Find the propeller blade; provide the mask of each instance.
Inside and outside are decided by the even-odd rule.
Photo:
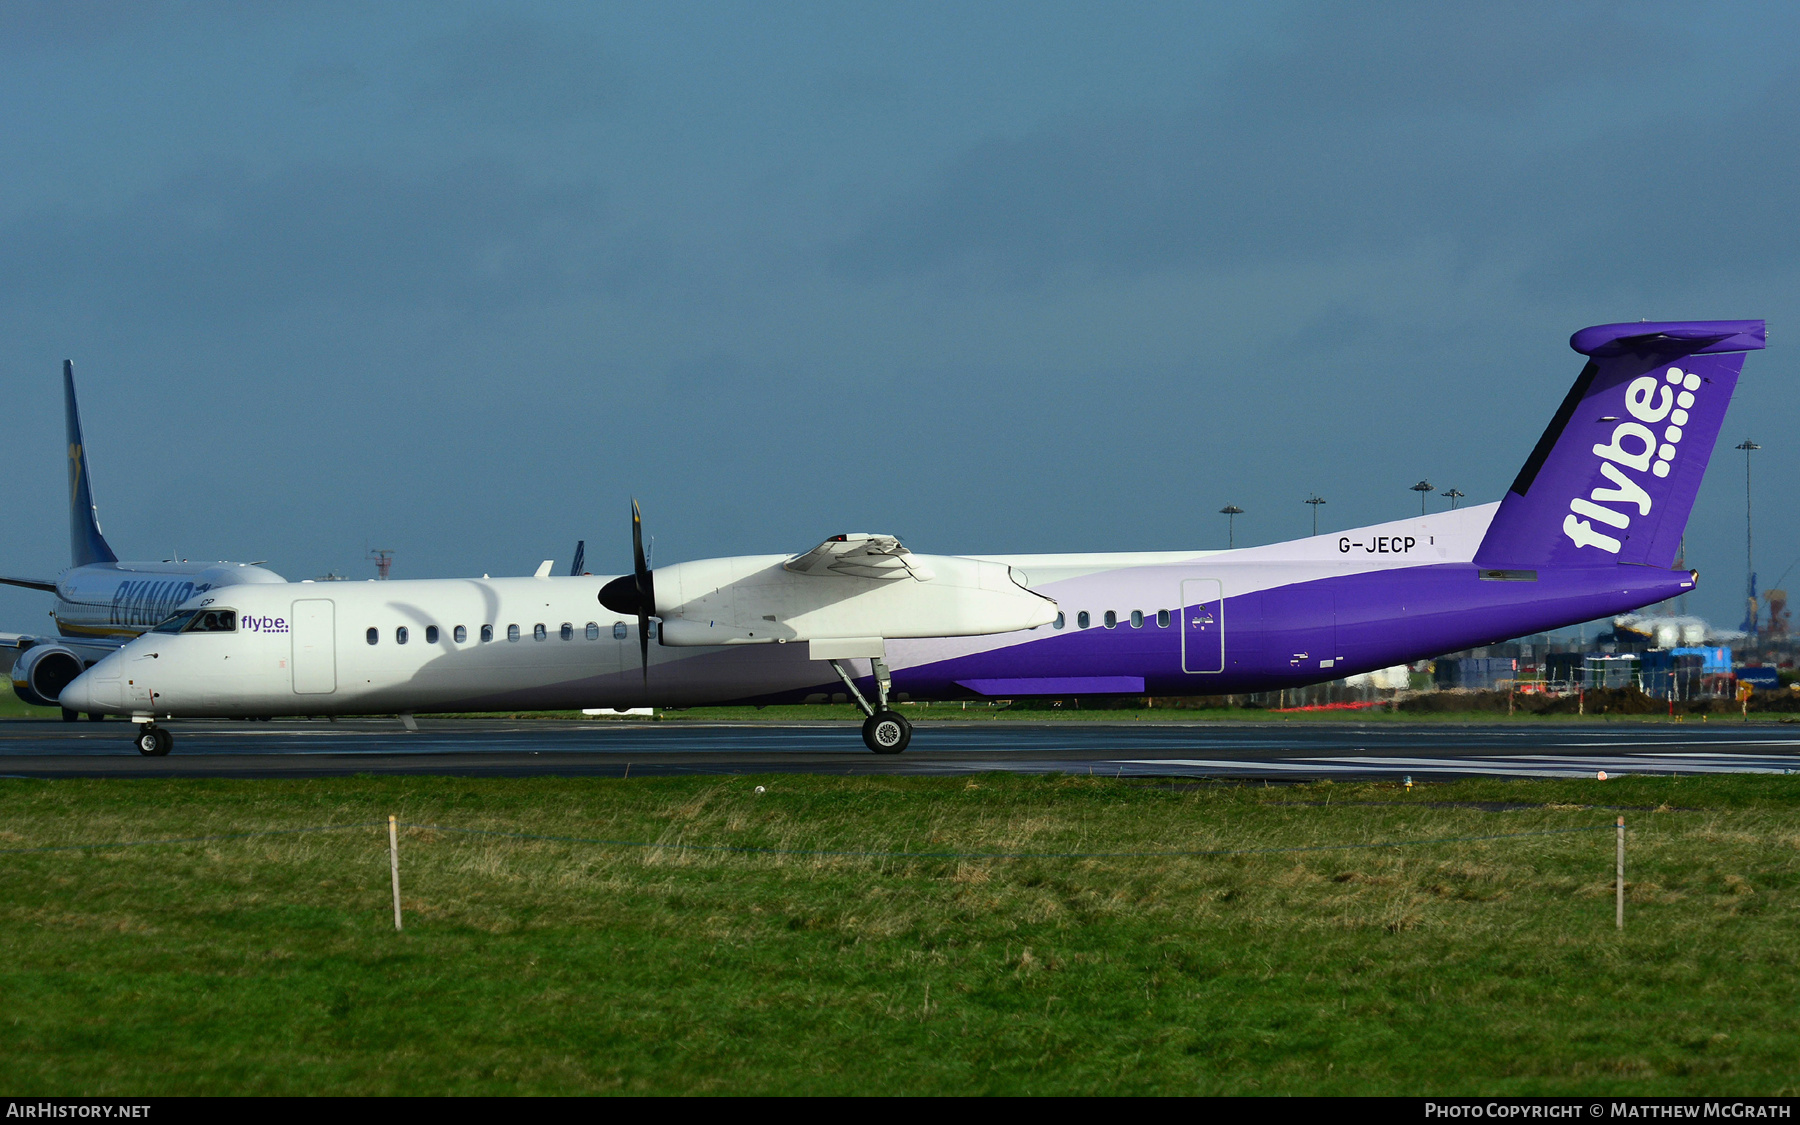
[[[598,593],[598,601],[608,609],[620,614],[633,614],[637,617],[641,667],[647,700],[648,696],[648,660],[650,619],[656,608],[653,572],[648,567],[644,551],[641,510],[635,497],[632,502],[632,533],[634,573],[609,581]]]
[[[649,616],[655,609],[653,579],[647,564],[643,546],[642,520],[640,506],[634,496],[632,503],[632,534],[634,565],[634,574],[638,607],[638,635],[640,651],[640,663],[646,697],[648,699],[648,686]]]
[[[655,613],[654,577],[647,564],[643,548],[642,524],[640,508],[634,498],[632,505],[632,530],[634,561],[634,573],[610,581],[599,592],[598,599],[603,606],[619,614],[637,616],[642,624]]]

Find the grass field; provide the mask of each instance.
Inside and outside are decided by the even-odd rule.
[[[19,699],[8,683],[0,680],[0,718],[60,719],[60,709],[28,705]]]
[[[1796,1093],[1800,1055],[1800,776],[1650,780],[1259,787],[985,775],[973,778],[337,779],[299,781],[0,781],[0,848],[20,848],[382,821],[708,846],[947,852],[1128,852],[1418,841],[1611,825],[1614,806],[1630,806],[1628,930],[1614,931],[1611,830],[1380,848],[1200,857],[885,858],[640,848],[405,830],[401,842],[406,931],[392,931],[385,828],[0,856],[0,1087],[39,1094],[264,1093]]]

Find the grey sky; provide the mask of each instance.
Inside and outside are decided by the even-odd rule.
[[[1419,477],[1497,500],[1579,368],[1565,338],[1587,323],[1646,318],[1768,317],[1773,348],[1753,357],[1689,533],[1689,561],[1706,575],[1694,608],[1735,624],[1742,581],[1742,436],[1758,439],[1759,567],[1767,583],[1800,553],[1800,524],[1785,496],[1800,456],[1787,324],[1800,325],[1795,181],[1800,168],[1800,14],[1787,5],[1209,5],[1051,4],[81,5],[0,2],[0,413],[11,459],[0,572],[50,574],[66,563],[58,363],[75,359],[103,525],[121,556],[265,559],[289,577],[368,572],[364,543],[397,551],[396,576],[523,573],[586,537],[594,570],[625,565],[627,497],[641,496],[659,559],[804,549],[838,530],[894,531],[924,552],[1222,547],[1224,503],[1240,504],[1239,541],[1303,535],[1309,490],[1326,495],[1322,528],[1404,516]],[[0,593],[0,628],[31,627],[42,597]]]

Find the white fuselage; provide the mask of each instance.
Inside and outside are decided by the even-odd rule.
[[[194,598],[183,608],[235,610],[235,632],[148,632],[90,669],[63,696],[64,707],[144,717],[451,712],[701,705],[782,698],[823,700],[844,691],[835,674],[806,641],[685,645],[651,635],[647,667],[641,666],[637,620],[603,608],[597,597],[612,576],[243,585]],[[1228,596],[1334,575],[1468,558],[1491,517],[1492,505],[1377,528],[1414,547],[1400,559],[1343,552],[1334,536],[1239,551],[1017,556],[974,560],[998,565],[1012,591],[988,591],[1002,611],[1026,614],[1010,625],[992,617],[980,635],[889,637],[883,649],[901,699],[924,686],[907,670],[985,656],[1052,637],[1113,645],[1127,661],[1166,648],[1179,663],[1180,631],[1165,612],[1183,605],[1184,584],[1201,575]],[[858,678],[871,674],[867,658],[845,661]],[[873,582],[872,600],[881,603],[893,585]],[[946,574],[955,568],[944,557],[922,557]],[[1055,669],[1018,674],[1055,676]]]

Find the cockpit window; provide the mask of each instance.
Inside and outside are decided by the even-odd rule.
[[[189,633],[212,632],[235,632],[237,627],[237,616],[233,609],[205,609],[196,612],[191,623],[184,630]]]
[[[155,627],[153,631],[159,633],[179,633],[196,615],[198,611],[189,610],[177,612]]]

